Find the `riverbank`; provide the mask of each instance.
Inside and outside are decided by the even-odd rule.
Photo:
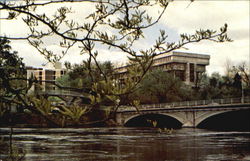
[[[0,119],[0,127],[5,127],[24,128],[56,128],[69,127],[73,128],[88,127],[110,127],[117,126],[117,124],[111,119],[101,119],[97,120],[98,118],[93,119],[89,118],[88,121],[86,118],[81,120],[76,124],[75,124],[70,120],[66,120],[67,124],[65,123],[60,126],[59,121],[60,121],[56,114],[50,118],[55,122],[58,120],[58,126],[56,126],[43,117],[39,115],[30,113],[12,113],[7,115],[3,115]]]

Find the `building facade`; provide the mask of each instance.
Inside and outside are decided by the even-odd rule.
[[[154,57],[153,63],[151,69],[151,70],[158,69],[165,71],[169,73],[173,74],[174,77],[178,77],[179,78],[187,84],[193,84],[200,78],[201,74],[205,72],[206,70],[206,66],[209,65],[210,56],[208,55],[193,53],[181,52],[173,51],[175,52],[165,53],[161,54]],[[125,78],[123,77],[126,77],[127,70],[127,66],[123,66],[123,67],[116,68],[116,78],[120,79],[121,80]]]
[[[60,63],[56,63],[54,68],[52,69],[39,68],[29,67],[25,68],[27,69],[27,78],[29,78],[32,76],[34,76],[39,82],[40,86],[32,86],[31,92],[32,91],[38,90],[47,91],[56,90],[56,86],[54,85],[56,81],[56,79],[66,74],[66,69],[62,69],[61,65]],[[41,89],[38,89],[39,88]]]

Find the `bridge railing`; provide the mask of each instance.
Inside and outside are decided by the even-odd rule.
[[[166,103],[152,104],[146,104],[140,105],[140,109],[161,108],[167,108],[182,107],[186,107],[203,106],[208,106],[206,105],[213,106],[220,105],[225,104],[223,105],[230,104],[239,104],[250,103],[250,96],[242,98],[243,97],[235,98],[228,98],[220,99],[202,100],[189,101],[179,102]],[[121,109],[127,109],[125,110],[135,109],[134,107],[130,106],[122,106]]]
[[[81,93],[72,91],[64,90],[49,90],[45,91],[39,91],[38,94],[44,95],[42,94],[55,95],[81,95]]]

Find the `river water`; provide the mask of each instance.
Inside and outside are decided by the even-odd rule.
[[[234,131],[226,132],[212,131],[201,129],[185,128],[173,130],[172,132],[164,132],[154,128],[140,128],[114,127],[112,128],[80,128],[82,129],[66,128],[14,128],[13,143],[16,148],[25,152],[25,156],[24,160],[29,161],[76,161],[80,160],[91,161],[164,161],[168,160],[189,161],[234,160],[250,160],[250,132],[238,132]],[[10,128],[0,128],[0,136],[2,137],[2,141],[8,141]],[[0,146],[0,160],[4,160],[6,156],[3,152],[8,150],[8,146]]]

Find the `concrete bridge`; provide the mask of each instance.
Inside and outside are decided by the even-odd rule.
[[[224,99],[204,100],[191,101],[179,102],[168,103],[158,104],[152,104],[142,105],[139,107],[140,111],[136,111],[136,108],[131,106],[121,106],[116,114],[116,122],[120,125],[128,125],[131,121],[142,118],[145,120],[156,120],[159,118],[165,118],[167,123],[174,122],[178,124],[182,127],[196,127],[200,125],[204,121],[215,116],[220,116],[220,114],[225,114],[231,112],[235,112],[240,111],[249,115],[247,119],[249,126],[250,131],[250,97],[239,98],[228,98]],[[85,103],[91,101],[87,97],[77,92],[67,91],[47,91],[39,93],[45,97],[55,96],[60,98],[70,105],[78,99]]]
[[[139,107],[140,111],[138,113],[134,107],[128,106],[121,107],[117,113],[116,118],[117,123],[121,125],[125,125],[132,120],[140,117],[144,116],[144,119],[148,117],[150,119],[154,115],[157,117],[162,116],[176,121],[180,123],[182,127],[196,127],[202,122],[210,117],[229,112],[234,111],[243,111],[243,113],[248,112],[249,114],[250,106],[250,97],[243,98],[232,98],[224,99],[208,100],[204,100],[184,102],[178,102],[162,104],[154,104],[142,105]],[[248,119],[250,123],[250,115]]]
[[[78,98],[79,100],[80,98],[81,102],[89,103],[90,101],[90,100],[87,96],[82,94],[82,93],[72,91],[60,90],[50,90],[46,91],[41,91],[36,94],[41,95],[45,97],[46,98],[53,97],[57,97],[64,101],[65,103],[69,105],[74,103]]]

